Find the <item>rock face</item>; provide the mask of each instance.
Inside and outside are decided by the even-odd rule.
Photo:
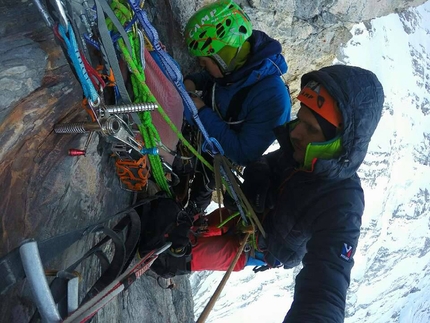
[[[55,41],[52,31],[46,27],[32,2],[19,2],[10,1],[0,3],[2,20],[0,31],[0,150],[1,233],[0,257],[18,246],[26,238],[41,240],[94,223],[127,207],[132,201],[132,194],[121,189],[107,145],[96,136],[90,144],[85,157],[68,157],[68,148],[83,148],[87,135],[58,135],[53,132],[53,126],[60,122],[85,122],[87,113],[80,107],[82,91],[71,70],[60,47]],[[190,287],[187,277],[174,278],[175,289],[162,289],[157,282],[155,274],[151,272],[142,277],[97,315],[93,322],[191,322],[193,318],[193,306]],[[28,322],[34,310],[28,285],[24,282],[17,285],[4,295],[0,295],[0,322]],[[95,244],[97,237],[93,236],[74,246],[52,264],[54,269],[63,269]],[[84,268],[77,269],[93,283],[99,269],[96,259],[84,263]],[[160,279],[160,285],[168,283]],[[18,12],[21,19],[17,19]]]
[[[0,257],[16,247],[27,238],[43,239],[88,225],[112,214],[130,205],[133,195],[121,189],[105,142],[96,136],[88,147],[86,157],[68,157],[68,148],[82,148],[86,139],[85,135],[56,135],[52,128],[57,122],[86,121],[86,114],[80,106],[82,91],[51,31],[47,28],[32,2],[26,1],[0,0],[1,23],[0,28],[0,184],[1,233]],[[302,73],[331,64],[337,49],[351,37],[349,30],[353,24],[421,4],[425,0],[405,1],[382,1],[370,3],[366,1],[274,1],[239,1],[250,16],[255,28],[264,31],[281,42],[290,67],[287,77],[294,97],[298,87],[297,82]],[[186,276],[174,278],[175,289],[161,289],[154,273],[149,272],[98,314],[94,321],[111,322],[193,322],[193,305],[191,289]],[[195,68],[194,62],[187,53],[181,32],[188,18],[207,1],[165,0],[146,2],[147,10],[167,49],[180,65],[184,74]],[[22,283],[5,295],[0,295],[0,322],[27,322],[33,310],[28,286]],[[52,265],[61,269],[62,264],[71,261],[89,245],[94,245],[94,240],[89,239],[70,250]],[[91,262],[82,270],[92,278],[96,273],[97,265]],[[161,279],[160,284],[168,283]]]
[[[299,87],[299,80],[301,75],[314,69],[320,68],[327,65],[331,65],[336,53],[341,45],[346,43],[352,36],[349,31],[354,24],[374,18],[387,15],[394,12],[400,12],[406,8],[417,6],[425,2],[425,0],[405,0],[359,1],[337,0],[328,1],[320,0],[308,0],[304,1],[292,0],[277,0],[273,1],[255,0],[239,0],[235,2],[240,4],[251,18],[254,28],[264,31],[272,37],[280,41],[283,47],[283,52],[289,66],[289,70],[286,75],[292,95],[294,98]],[[168,6],[173,9],[174,25],[184,27],[189,17],[199,8],[210,1],[198,0],[191,3],[186,0],[170,0]],[[180,39],[174,41],[173,46],[182,50],[182,43]],[[182,65],[183,59],[183,54],[177,54],[174,50],[174,56]],[[167,16],[163,16],[159,21],[169,21]],[[159,7],[164,6],[167,1],[164,1]],[[188,63],[182,66],[189,67]]]

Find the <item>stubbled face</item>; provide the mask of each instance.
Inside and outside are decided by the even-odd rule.
[[[317,121],[315,117],[312,113],[310,109],[303,104],[301,104],[301,107],[298,112],[297,117],[299,121],[295,127],[290,134],[291,141],[293,145],[294,150],[293,157],[297,162],[302,164],[304,161],[307,147],[309,143],[318,142],[322,142],[326,141],[320,126]]]
[[[221,78],[224,76],[223,75],[219,67],[218,66],[211,58],[207,57],[198,57],[199,63],[202,68],[203,68],[215,78]]]

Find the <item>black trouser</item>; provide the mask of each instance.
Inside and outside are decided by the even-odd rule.
[[[215,188],[215,181],[213,172],[201,163],[195,156],[193,159],[184,161],[179,158],[175,158],[173,165],[173,171],[177,174],[180,179],[180,183],[173,188],[177,199],[184,207],[188,203],[187,209],[188,208],[197,214],[205,210],[210,203],[211,202],[212,194]],[[213,158],[207,153],[202,154],[203,158],[211,164],[213,163]]]
[[[196,168],[195,176],[190,188],[190,196],[188,205],[193,205],[202,211],[206,209],[211,202],[212,197],[212,193],[215,189],[215,180],[213,172],[204,165],[199,161]],[[203,154],[204,159],[213,165],[213,158],[207,154]]]

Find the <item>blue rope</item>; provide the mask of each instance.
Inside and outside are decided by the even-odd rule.
[[[221,145],[220,144],[215,138],[211,137],[210,136],[209,141],[205,141],[202,146],[202,150],[205,151],[209,151],[207,147],[208,143],[209,142],[210,142],[216,147],[219,154],[224,155],[224,151]]]
[[[87,43],[91,45],[96,48],[96,49],[100,51],[100,46],[98,42],[93,39],[86,33],[83,34],[84,39],[86,42]]]
[[[172,59],[161,47],[157,31],[155,29],[151,24],[148,19],[146,12],[142,10],[136,0],[127,0],[135,13],[147,36],[159,57],[162,65],[169,79],[177,89],[186,107],[191,113],[193,119],[200,130],[205,140],[205,150],[213,155],[219,154],[221,146],[215,138],[211,138],[204,127],[198,115],[198,111],[186,90],[182,81],[182,74]]]
[[[78,47],[73,30],[70,23],[67,31],[66,31],[64,27],[59,23],[58,28],[59,32],[63,39],[66,45],[67,51],[82,87],[84,94],[87,99],[93,103],[95,103],[99,98],[98,94],[91,81],[87,73],[84,65],[81,58]],[[67,32],[70,37],[67,37]]]
[[[130,22],[128,22],[124,28],[125,31],[128,32],[130,32],[129,31],[135,22],[136,22],[137,18],[135,15]],[[119,38],[123,38],[122,37],[119,33],[112,34],[111,32],[111,36],[112,40],[114,43],[117,42]]]

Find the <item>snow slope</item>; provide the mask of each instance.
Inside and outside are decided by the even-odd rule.
[[[374,72],[383,84],[386,98],[383,116],[372,140],[367,157],[359,172],[365,192],[366,203],[361,236],[355,259],[356,263],[352,273],[352,280],[348,295],[345,323],[363,322],[370,323],[400,322],[405,323],[430,323],[430,112],[430,1],[417,8],[411,9],[402,14],[395,14],[373,20],[369,23],[356,25],[351,31],[354,36],[340,51],[334,63],[360,66]],[[281,322],[289,308],[293,297],[294,278],[300,269],[290,270],[277,269],[255,274],[248,268],[232,275],[207,322]],[[194,273],[191,277],[197,319],[222,278],[223,273]]]

